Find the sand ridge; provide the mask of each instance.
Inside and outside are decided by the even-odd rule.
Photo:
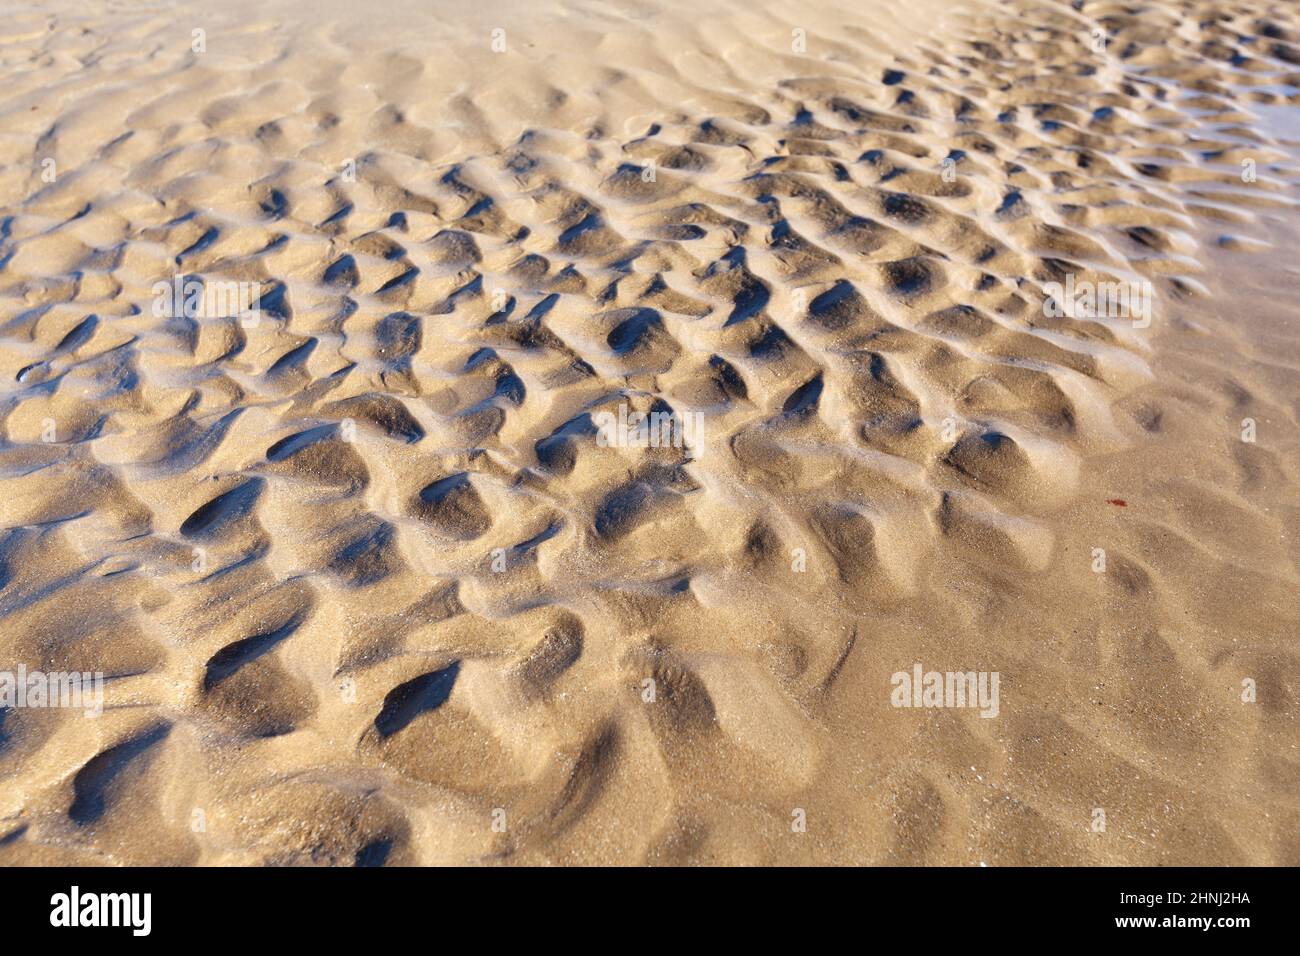
[[[456,18],[401,5],[366,18],[332,6],[310,19],[274,4],[210,14],[126,3],[90,15],[57,5],[15,15],[5,29],[0,239],[0,475],[0,664],[106,673],[104,716],[22,709],[0,711],[0,861],[11,863],[1289,863],[1297,860],[1297,370],[1295,267],[1279,254],[1295,236],[1299,22],[1285,4],[1170,0],[1135,11],[1110,3],[971,4],[926,21],[896,2],[872,11],[768,4],[702,17],[698,5],[488,6]],[[891,707],[890,675],[914,667],[1001,674],[1000,714]],[[1064,282],[1151,284],[1151,322],[1048,314],[1049,288]],[[699,444],[601,441],[602,415],[700,415]],[[257,321],[156,305],[175,280],[257,291]],[[1258,703],[1240,701],[1242,678],[1258,683]]]

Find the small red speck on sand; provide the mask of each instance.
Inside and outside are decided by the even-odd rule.
[[[1127,505],[1126,501],[1122,499],[1107,499],[1107,503],[1117,506],[1122,507],[1126,507]]]

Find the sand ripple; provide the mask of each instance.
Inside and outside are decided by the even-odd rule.
[[[485,12],[446,25],[436,50],[399,23],[296,22],[288,13],[40,12],[15,16],[0,36],[0,160],[0,665],[108,674],[105,716],[0,709],[0,861],[145,863],[682,862],[1299,863],[1297,445],[1295,268],[1266,290],[1251,257],[1268,263],[1296,209],[1300,20],[1289,6],[1260,0],[1047,3],[969,6],[920,40],[912,3],[801,16],[775,3],[713,17],[560,4],[548,22],[511,15],[505,55],[490,50]],[[889,676],[919,661],[940,670],[999,670],[1002,714],[892,709]],[[1154,321],[1046,315],[1043,300],[1065,282],[1150,282]],[[254,292],[258,319],[159,306],[158,282]],[[603,440],[619,414],[700,422],[697,440],[654,448]],[[1260,284],[1246,331],[1229,280]],[[1258,681],[1259,703],[1239,701],[1241,678]],[[1259,422],[1258,442],[1237,440],[1243,418]],[[191,27],[206,25],[206,52],[192,52]]]

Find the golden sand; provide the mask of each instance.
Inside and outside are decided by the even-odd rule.
[[[27,703],[0,708],[0,864],[448,864],[453,863],[1300,864],[1300,329],[1300,164],[1300,9],[1281,0],[780,2],[311,3],[54,3],[5,6],[0,49],[0,671],[103,673],[103,715]],[[969,674],[998,699],[957,703],[951,676]],[[1112,306],[1062,303],[1066,284]]]

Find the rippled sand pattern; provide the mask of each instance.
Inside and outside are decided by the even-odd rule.
[[[204,54],[191,51],[191,21],[147,8],[15,14],[0,44],[0,667],[105,672],[105,713],[0,709],[0,863],[1300,863],[1300,605],[1297,274],[1278,232],[1297,222],[1300,15],[1286,2],[973,4],[937,38],[890,50],[851,9],[808,27],[807,52],[754,52],[765,40],[624,13],[597,12],[599,84],[567,90],[542,36],[511,30],[515,54],[380,55],[330,22],[289,30],[273,14],[211,20]],[[891,707],[891,674],[919,662],[929,669],[1001,673],[1000,714]],[[1150,280],[1153,322],[1045,316],[1045,284]],[[699,448],[604,447],[595,423],[618,408],[702,415]],[[157,308],[156,282],[244,282],[260,294],[260,322]],[[495,81],[474,65],[525,55],[548,82]],[[422,87],[462,67],[461,91],[432,104]],[[670,67],[688,95],[672,100],[654,86]],[[801,25],[771,13],[776,44]],[[621,60],[644,43],[647,74]]]

